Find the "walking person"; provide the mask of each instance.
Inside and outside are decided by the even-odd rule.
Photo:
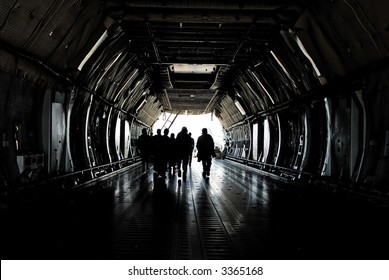
[[[148,129],[144,128],[142,130],[142,134],[138,137],[137,142],[137,148],[139,152],[139,154],[141,158],[142,168],[143,173],[146,169],[149,170],[149,161],[151,145],[151,137],[147,134],[147,130]]]
[[[188,162],[189,160],[189,156],[191,148],[191,142],[189,134],[188,136],[188,131],[186,127],[184,126],[181,131],[177,134],[176,141],[177,145],[178,157],[178,163],[177,161],[178,169],[178,176],[181,177],[181,165],[182,167],[183,175],[183,179],[186,180]]]
[[[189,159],[188,162],[189,166],[191,166],[193,153],[194,148],[195,144],[195,142],[191,135],[193,135],[189,132],[188,134],[190,138],[191,142],[191,147],[189,155]]]
[[[164,166],[164,155],[163,142],[163,137],[161,134],[161,129],[157,129],[157,134],[153,136],[151,140],[152,144],[152,148],[154,160],[154,169],[155,175],[159,176],[157,175],[163,176],[165,171]]]
[[[161,162],[161,166],[164,178],[167,175],[165,174],[167,170],[170,157],[171,145],[171,139],[169,136],[169,129],[167,128],[165,128],[163,132],[162,141],[162,147],[161,145],[162,152],[161,150],[162,155]]]
[[[202,131],[202,135],[198,137],[196,145],[196,147],[198,151],[197,155],[198,157],[198,161],[202,161],[203,171],[203,177],[205,178],[210,175],[210,170],[212,162],[212,157],[216,156],[214,147],[214,143],[213,139],[211,135],[207,133],[207,129],[203,127]]]
[[[177,149],[175,135],[176,134],[172,133],[170,135],[170,139],[168,151],[168,172],[169,174],[174,175],[176,167],[177,161]]]

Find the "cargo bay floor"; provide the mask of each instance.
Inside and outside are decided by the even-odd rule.
[[[2,210],[2,259],[237,259],[387,259],[389,255],[388,207],[384,205],[375,205],[364,200],[330,192],[311,185],[298,186],[272,179],[249,167],[225,160],[214,160],[209,179],[202,178],[201,163],[193,162],[185,181],[176,174],[168,176],[162,185],[155,183],[152,171],[142,172],[139,164],[119,174],[98,181],[80,190],[32,203],[20,203]]]

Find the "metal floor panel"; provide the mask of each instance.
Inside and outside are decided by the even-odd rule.
[[[186,181],[176,175],[165,178],[166,186],[155,184],[152,171],[143,174],[139,165],[114,177],[99,182],[85,190],[72,193],[33,205],[20,203],[2,213],[2,259],[374,259],[387,258],[389,229],[385,226],[389,216],[387,207],[375,207],[362,201],[323,191],[310,186],[297,186],[283,183],[265,177],[253,169],[224,160],[213,160],[211,176],[207,179],[201,177],[201,164],[193,162]]]

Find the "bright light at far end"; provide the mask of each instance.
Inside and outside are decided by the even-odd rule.
[[[181,74],[211,74],[215,71],[216,67],[216,65],[212,64],[174,64],[169,67],[171,72]]]
[[[196,142],[198,137],[202,134],[202,128],[207,128],[208,132],[213,138],[216,146],[223,147],[224,145],[224,134],[222,126],[218,118],[212,118],[211,113],[207,114],[199,115],[186,115],[180,114],[176,119],[172,125],[169,130],[169,137],[171,132],[176,135],[180,132],[183,126],[187,126],[188,132],[192,132],[192,137]],[[161,129],[168,118],[170,113],[166,113],[166,117],[165,121],[162,114],[153,126],[153,134],[156,134],[156,129]],[[171,121],[175,115],[169,117]]]

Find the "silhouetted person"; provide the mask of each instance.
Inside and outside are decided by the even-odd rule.
[[[188,163],[190,167],[191,165],[193,152],[195,144],[195,142],[193,138],[190,136],[193,135],[189,132],[188,134],[191,140],[191,147],[189,157]]]
[[[161,134],[161,129],[157,129],[157,134],[152,137],[152,148],[154,160],[154,171],[163,177],[164,173],[164,166],[163,168],[165,154],[164,156],[164,154],[163,143],[164,145],[163,137]]]
[[[202,135],[198,137],[197,144],[196,142],[196,147],[198,151],[197,155],[198,157],[198,161],[202,161],[203,171],[203,176],[205,177],[210,174],[210,170],[212,162],[212,157],[216,157],[214,146],[214,142],[212,136],[207,133],[207,129],[203,127],[202,131]]]
[[[169,136],[169,129],[167,128],[165,128],[163,134],[162,145],[161,150],[162,148],[162,156],[161,160],[163,176],[165,176],[165,172],[167,171],[168,163],[170,158],[171,144],[170,146],[171,140]]]
[[[174,174],[177,162],[178,155],[177,154],[177,146],[175,136],[175,134],[171,132],[169,146],[168,151],[169,151],[168,155],[168,159],[169,163],[168,162],[169,168],[169,173]]]
[[[141,158],[142,166],[142,171],[144,172],[146,169],[149,170],[149,161],[151,146],[151,138],[147,133],[147,129],[145,128],[142,129],[142,134],[138,137],[137,142],[137,148],[139,152]]]
[[[178,175],[180,178],[181,174],[181,166],[182,164],[183,176],[184,181],[186,179],[187,169],[190,151],[191,151],[191,142],[189,134],[188,136],[188,131],[186,127],[184,126],[181,131],[177,134],[176,143],[177,143],[178,159],[178,163],[177,161],[178,167]]]

